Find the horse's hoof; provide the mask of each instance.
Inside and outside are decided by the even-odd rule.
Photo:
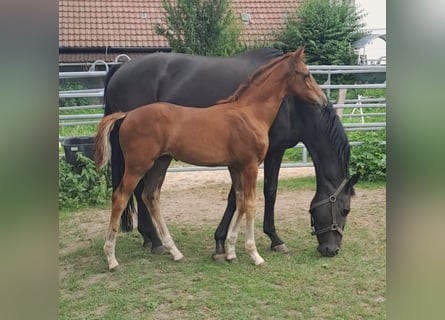
[[[286,245],[284,244],[285,243],[278,245],[271,248],[274,251],[282,253],[288,253],[289,251]]]
[[[213,255],[212,253],[212,258],[215,262],[220,263],[226,263],[227,259],[226,261],[226,254],[224,253],[214,253]]]
[[[149,241],[145,242],[144,242],[142,247],[145,248],[149,248],[151,246],[151,242]]]
[[[152,247],[151,252],[154,255],[162,255],[168,253],[168,251],[161,245],[162,246]]]

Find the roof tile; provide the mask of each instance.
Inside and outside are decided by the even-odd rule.
[[[111,0],[103,1],[59,0],[59,47],[80,47],[84,48],[101,46],[108,47],[169,47],[168,41],[163,37],[157,35],[154,30],[153,25],[162,22],[164,14],[162,6],[162,0],[144,0],[122,1]],[[245,24],[241,36],[249,46],[257,41],[271,40],[271,32],[281,27],[285,13],[293,10],[303,0],[232,0],[232,7],[237,17],[241,20],[241,13],[248,13],[251,17],[250,23]]]

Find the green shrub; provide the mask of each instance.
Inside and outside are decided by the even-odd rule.
[[[59,91],[70,91],[87,89],[87,87],[78,80],[70,79],[61,79],[59,82]],[[66,98],[60,99],[59,97],[59,107],[78,106],[88,105],[90,103],[89,102],[88,98]]]
[[[162,6],[165,11],[165,18],[163,22],[154,24],[155,32],[167,39],[174,52],[187,53],[201,55],[224,56],[231,55],[240,51],[241,47],[239,39],[242,30],[242,26],[239,22],[232,9],[230,0],[179,0],[175,1],[167,0],[162,0]]]
[[[349,0],[334,1],[322,0],[313,0],[311,1],[305,1],[293,11],[286,16],[283,29],[275,34],[276,46],[282,47],[285,50],[294,50],[300,45],[304,45],[305,49],[306,63],[312,65],[347,65],[356,63],[357,59],[357,55],[352,48],[351,44],[362,36],[364,32],[362,29],[365,25],[363,21],[365,14],[362,10],[357,11],[351,4]]]
[[[94,162],[80,153],[77,153],[79,164],[76,168],[62,159],[59,162],[59,210],[70,210],[85,207],[104,204],[111,198],[111,189],[107,170],[105,169],[98,171],[95,167]]]
[[[362,141],[364,144],[352,147],[351,150],[350,169],[352,173],[360,172],[360,180],[369,182],[386,180],[386,147],[380,142],[384,140],[381,133],[372,131],[362,135],[358,141]]]

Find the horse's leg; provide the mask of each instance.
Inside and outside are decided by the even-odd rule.
[[[254,232],[254,223],[256,212],[256,184],[258,172],[258,164],[252,164],[245,169],[241,171],[241,177],[242,185],[244,192],[244,203],[240,205],[242,205],[242,210],[246,216],[246,235],[245,246],[246,250],[249,255],[254,261],[255,265],[259,265],[265,262],[263,258],[258,253],[255,241]]]
[[[276,232],[274,222],[274,212],[277,191],[280,166],[281,164],[285,149],[280,149],[280,150],[268,152],[264,161],[264,189],[263,189],[265,201],[264,219],[263,226],[263,230],[269,237],[271,241],[271,249],[280,252],[289,252],[283,241],[279,237]]]
[[[112,209],[109,228],[104,246],[104,252],[107,258],[110,272],[111,271],[115,270],[119,264],[116,259],[115,254],[115,249],[117,233],[119,229],[119,221],[124,209],[125,208],[130,197],[141,177],[137,175],[132,175],[124,173],[123,179],[119,185],[113,193],[112,198]]]
[[[160,254],[164,253],[164,249],[161,241],[158,236],[157,232],[146,206],[142,198],[142,192],[144,188],[144,181],[141,181],[138,185],[134,193],[137,201],[138,207],[138,230],[143,237],[144,241],[143,245],[144,247],[148,246],[151,240],[151,252],[154,254]],[[170,156],[164,156],[155,161],[155,166],[157,166],[159,171],[162,171],[163,177],[164,177],[172,159]]]
[[[222,219],[215,233],[214,238],[216,242],[216,247],[215,251],[212,256],[215,261],[222,262],[226,260],[225,247],[225,241],[227,236],[229,225],[234,215],[236,208],[236,201],[235,192],[233,186],[232,186],[229,193],[228,198],[227,206]]]
[[[156,161],[154,167],[146,174],[144,190],[143,189],[142,198],[152,219],[154,225],[165,249],[171,254],[174,261],[178,261],[183,259],[183,255],[177,248],[171,236],[164,220],[160,212],[160,190],[165,177],[165,171],[163,165],[158,161]],[[171,159],[167,159],[169,164]]]

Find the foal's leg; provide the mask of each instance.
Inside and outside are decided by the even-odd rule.
[[[171,254],[174,261],[178,261],[183,259],[183,255],[177,248],[171,236],[164,220],[160,212],[160,190],[165,177],[165,172],[162,163],[156,161],[154,166],[147,174],[145,180],[145,185],[142,198],[147,208],[159,236],[165,249]]]
[[[256,246],[254,236],[254,220],[256,212],[256,182],[258,171],[258,164],[252,164],[245,169],[240,171],[232,168],[229,169],[231,174],[233,187],[234,187],[236,195],[236,209],[233,220],[229,227],[227,238],[228,245],[227,254],[227,260],[232,260],[236,258],[235,247],[236,242],[239,231],[240,223],[243,214],[246,214],[246,238],[245,247],[248,254],[254,261],[255,265],[259,265],[264,263],[264,259],[259,255]]]
[[[265,262],[263,258],[258,253],[255,241],[254,232],[254,221],[256,213],[256,183],[258,172],[258,164],[253,164],[241,172],[241,178],[242,184],[244,191],[244,202],[243,207],[246,217],[246,237],[245,246],[246,250],[249,255],[254,261],[255,265],[259,265]]]
[[[104,252],[107,258],[110,272],[111,271],[115,270],[119,264],[115,256],[115,249],[117,233],[119,229],[119,221],[124,209],[126,206],[129,199],[137,184],[141,177],[138,175],[132,175],[126,173],[125,172],[121,182],[113,193],[112,198],[112,209],[109,228],[104,246]]]
[[[143,247],[146,248],[151,247],[151,252],[155,254],[156,253],[162,253],[163,249],[161,241],[157,235],[155,228],[148,212],[145,204],[142,198],[142,193],[144,189],[144,177],[138,184],[134,192],[135,197],[137,205],[137,228],[139,232],[143,238]]]
[[[229,261],[236,259],[236,252],[235,247],[239,231],[240,226],[240,222],[242,218],[243,213],[242,208],[243,208],[242,204],[244,200],[244,195],[241,183],[240,172],[236,169],[229,167],[229,171],[231,176],[232,182],[232,188],[234,191],[236,199],[236,208],[231,222],[228,229],[226,241],[227,241],[227,254],[226,259]]]
[[[141,181],[136,188],[134,193],[137,201],[138,209],[137,215],[138,219],[138,230],[141,234],[143,236],[144,242],[143,246],[146,248],[151,240],[151,253],[156,254],[161,254],[165,252],[161,241],[158,236],[157,231],[153,223],[150,215],[144,202],[142,198],[142,193],[145,185],[144,181]],[[162,173],[163,177],[165,177],[166,172],[172,159],[172,157],[166,155],[161,157],[156,160],[154,166],[157,166]]]

